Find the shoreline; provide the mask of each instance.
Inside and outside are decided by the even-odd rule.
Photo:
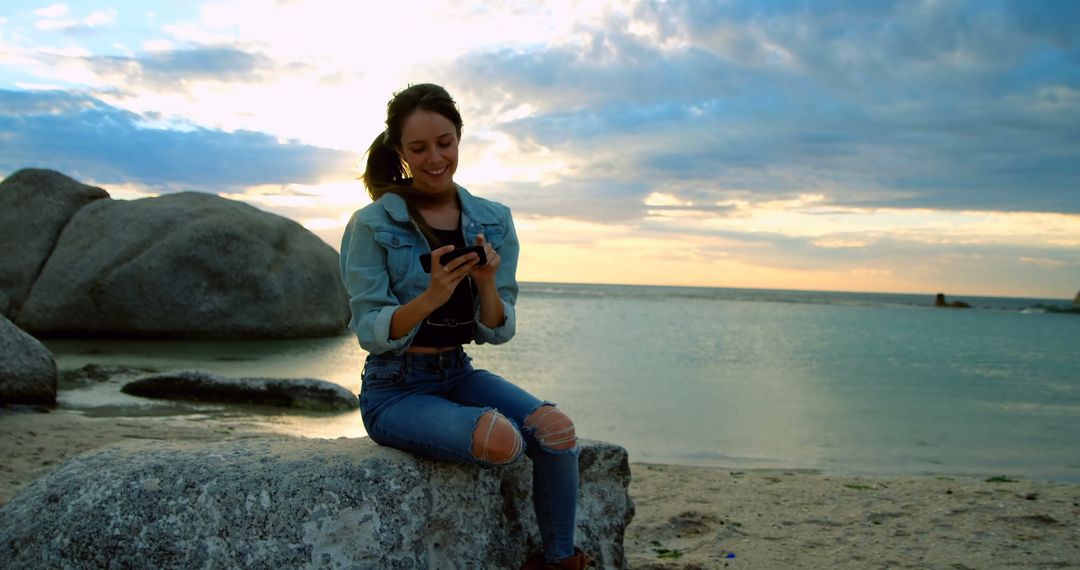
[[[633,462],[630,492],[638,509],[623,542],[630,568],[661,569],[747,568],[1002,567],[1080,567],[1080,484],[1017,479],[944,475],[910,476],[846,475],[794,469],[746,469]],[[0,411],[0,443],[5,461],[0,467],[0,505],[7,502],[18,490],[78,453],[129,438],[212,441],[282,435],[254,422],[227,422],[198,416],[87,417],[77,411],[61,409],[46,413]]]

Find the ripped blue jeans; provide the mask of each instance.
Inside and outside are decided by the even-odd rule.
[[[526,418],[540,407],[553,404],[541,400],[491,372],[474,369],[464,350],[456,349],[435,355],[401,354],[368,355],[363,373],[360,406],[364,427],[375,442],[437,460],[471,463],[486,467],[492,463],[474,457],[472,452],[473,434],[481,415],[490,410],[500,412],[522,433],[526,455],[533,461],[533,502],[547,560],[556,561],[573,555],[576,507],[578,487],[578,457],[576,445],[569,449],[550,449],[543,447],[525,423]]]

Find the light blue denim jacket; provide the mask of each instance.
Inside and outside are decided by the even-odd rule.
[[[422,270],[419,255],[432,251],[427,240],[411,220],[404,200],[396,194],[387,193],[371,204],[355,212],[345,230],[340,250],[341,277],[350,297],[351,317],[348,327],[357,335],[361,347],[372,354],[403,353],[411,344],[419,325],[400,338],[390,339],[391,318],[398,307],[422,294],[430,284],[430,275]],[[473,244],[479,233],[500,254],[501,262],[495,278],[498,293],[503,302],[505,319],[502,325],[491,329],[479,321],[479,298],[473,303],[477,316],[474,338],[475,343],[501,344],[511,339],[515,332],[515,304],[519,289],[516,278],[519,244],[509,208],[496,202],[474,196],[458,185],[461,208],[461,225],[466,244]]]

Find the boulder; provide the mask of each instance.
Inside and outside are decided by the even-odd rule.
[[[252,404],[322,411],[341,411],[358,409],[359,405],[357,396],[338,384],[319,379],[239,378],[222,377],[203,370],[181,370],[143,377],[122,386],[123,393],[141,397],[198,401]]]
[[[4,228],[0,235],[0,298],[6,297],[6,303],[0,303],[0,314],[13,316],[25,299],[68,221],[77,211],[90,202],[110,196],[104,189],[82,184],[58,172],[38,169],[22,169],[0,181],[0,227]]]
[[[298,223],[235,201],[204,193],[186,192],[130,201],[99,200],[80,209],[69,222],[14,321],[25,330],[39,336],[90,336],[215,338],[280,338],[326,336],[344,333],[349,314],[347,295],[340,281],[336,251]]]
[[[57,392],[57,368],[52,354],[39,341],[17,327],[6,318],[0,315],[0,404],[17,404],[50,405],[55,404]]]
[[[116,567],[121,568],[318,568],[388,569],[517,568],[540,542],[530,497],[531,471],[528,459],[494,469],[430,461],[362,439],[315,440],[258,438],[219,443],[130,441],[78,455],[24,489],[0,509],[0,568]],[[581,450],[577,542],[598,559],[599,568],[624,568],[623,535],[635,509],[627,491],[630,475],[625,449],[610,444],[583,441]]]
[[[1080,307],[1080,292],[1079,290],[1076,296],[1073,301],[1073,307]]]

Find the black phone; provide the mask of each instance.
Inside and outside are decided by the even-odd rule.
[[[476,245],[465,247],[459,247],[444,254],[440,257],[440,261],[444,266],[452,260],[464,255],[471,253],[477,253],[479,257],[478,267],[487,263],[486,252],[484,246]],[[419,259],[424,272],[430,273],[431,269],[431,253],[420,254]]]

